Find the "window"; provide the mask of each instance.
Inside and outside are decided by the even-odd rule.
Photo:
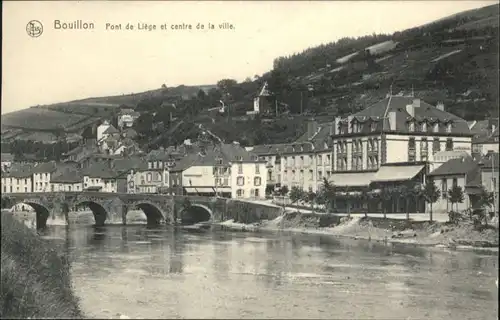
[[[323,163],[322,160],[322,155],[318,155],[317,158],[317,164],[320,165]]]
[[[422,138],[421,140],[421,144],[420,151],[421,161],[428,161],[428,145],[427,138]]]
[[[223,182],[224,184],[224,186],[228,186],[229,184],[229,179],[228,178],[224,178]]]
[[[216,164],[221,165],[222,165],[222,161],[223,162],[222,158],[217,158],[216,160]]]
[[[318,171],[318,180],[321,180],[323,178],[322,173],[322,171]]]
[[[255,189],[255,197],[259,197],[259,189]]]
[[[27,187],[24,187],[24,192],[27,193],[28,192]]]
[[[244,195],[244,190],[242,189],[238,189],[236,193],[237,193],[237,197],[243,197]]]
[[[376,123],[375,121],[371,123],[370,127],[372,132],[376,130],[377,128],[377,121]]]
[[[410,132],[414,132],[415,130],[415,123],[412,121],[411,120],[408,124],[408,129]]]
[[[415,138],[413,137],[411,137],[408,142],[408,161],[411,162],[415,162],[416,160],[416,145]]]
[[[260,165],[261,164],[257,163],[255,165],[255,174],[260,174]]]
[[[153,167],[151,162],[148,162],[148,169],[152,169],[152,167]]]
[[[434,138],[433,140],[433,144],[432,148],[433,154],[434,154],[440,151],[440,139],[438,138]]]
[[[313,174],[314,176],[313,171],[313,170],[309,170],[309,180],[313,180]]]
[[[215,184],[216,186],[220,186],[222,182],[223,181],[219,178],[216,178],[215,180]]]
[[[147,182],[151,182],[152,180],[152,174],[151,173],[147,173],[147,179],[146,177]]]
[[[261,184],[261,178],[259,177],[255,177],[254,180],[254,186],[260,186]]]
[[[445,150],[448,151],[453,151],[453,139],[451,138],[447,138],[446,143],[446,145]]]
[[[70,191],[71,193],[72,189],[71,185],[69,186],[68,187],[68,191]]]
[[[238,165],[238,174],[243,174],[243,166],[240,162]]]
[[[326,158],[326,164],[325,162],[326,165],[330,165],[331,161],[331,155],[327,155]]]
[[[443,178],[441,181],[441,192],[442,198],[446,199],[447,197],[447,193],[448,189],[447,186],[447,182],[446,178]]]
[[[239,186],[243,186],[244,184],[244,177],[238,177],[237,180],[237,185]]]
[[[452,183],[453,188],[457,187],[458,185],[458,183],[457,178],[453,178]]]
[[[433,127],[433,131],[435,132],[439,132],[439,124],[440,123],[436,122]]]
[[[236,161],[242,161],[243,159],[243,157],[241,156],[237,156],[236,159]]]
[[[26,178],[25,180],[24,178],[24,184],[27,184],[28,183]]]
[[[450,123],[452,122],[448,123],[446,127],[446,131],[447,133],[451,133],[452,131],[452,123]]]

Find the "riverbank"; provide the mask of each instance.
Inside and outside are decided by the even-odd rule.
[[[60,255],[34,232],[7,212],[2,212],[1,219],[1,264],[0,317],[5,318],[82,318],[83,316],[80,310],[78,300],[72,291],[69,268],[69,263],[66,258]]]
[[[485,248],[498,251],[499,237],[498,227],[489,226],[477,230],[470,224],[453,225],[449,223],[390,219],[367,217],[343,217],[330,214],[323,214],[288,212],[286,214],[270,221],[265,220],[254,224],[235,223],[232,219],[217,224],[226,230],[256,232],[265,231],[283,231],[310,234],[316,234],[379,242],[412,244],[421,246],[455,248],[453,249]]]

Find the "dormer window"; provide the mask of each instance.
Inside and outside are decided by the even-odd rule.
[[[426,122],[422,122],[421,125],[421,130],[422,132],[426,132],[427,130],[427,124]]]
[[[437,133],[438,131],[439,133],[439,123],[437,122],[434,124],[433,131]]]
[[[372,132],[376,130],[377,128],[377,122],[373,121],[370,126]]]
[[[415,130],[415,123],[412,119],[408,124],[408,128],[409,132],[414,132]]]
[[[450,122],[448,123],[447,123],[446,127],[446,131],[447,133],[451,133],[452,131],[452,123]]]
[[[216,164],[218,165],[222,165],[222,158],[216,158]]]
[[[242,161],[243,159],[243,157],[241,156],[236,156],[236,160],[238,161]]]

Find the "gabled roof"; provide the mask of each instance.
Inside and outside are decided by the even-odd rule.
[[[351,116],[359,121],[374,120],[384,120],[384,128],[389,128],[389,112],[396,112],[396,131],[401,132],[409,132],[407,125],[408,120],[412,118],[408,112],[406,106],[413,104],[413,101],[418,99],[413,97],[397,96],[392,96],[382,100]],[[413,119],[417,121],[427,120],[428,121],[438,121],[443,123],[448,121],[452,121],[452,133],[459,134],[468,134],[472,135],[467,121],[457,116],[445,111],[443,111],[419,99],[418,98],[420,106],[414,108],[414,115]]]
[[[51,183],[78,183],[83,181],[83,176],[80,171],[81,170],[73,169],[68,169],[61,172],[57,175],[51,177]]]
[[[460,158],[452,159],[446,162],[436,169],[427,175],[431,176],[454,175],[463,175],[467,174],[473,170],[477,169],[479,167],[478,162],[474,161],[471,157],[462,157]]]
[[[49,162],[41,163],[37,165],[33,168],[33,173],[52,173],[56,171],[57,169],[57,165],[55,161],[51,161]]]
[[[104,134],[112,134],[119,133],[119,132],[114,126],[110,125],[109,126],[103,133]]]
[[[91,177],[92,178],[97,178],[108,179],[116,177],[118,175],[115,171],[111,169],[108,163],[95,163],[90,166],[82,170],[82,175]]]

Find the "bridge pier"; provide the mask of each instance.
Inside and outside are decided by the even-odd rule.
[[[37,211],[36,212],[36,230],[45,229],[47,225],[48,214],[44,214],[43,212]]]
[[[95,224],[97,226],[104,226],[106,218],[106,215],[104,214],[94,214]]]

